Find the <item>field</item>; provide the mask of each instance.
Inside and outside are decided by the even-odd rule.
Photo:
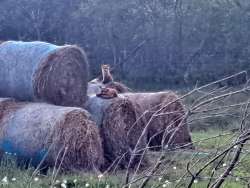
[[[190,169],[193,173],[204,166],[204,164],[210,160],[226,148],[232,144],[238,134],[237,130],[240,126],[241,120],[240,116],[242,108],[230,108],[227,112],[223,111],[223,115],[219,116],[213,116],[210,114],[208,118],[199,118],[195,115],[190,118],[190,128],[192,132],[192,138],[196,150],[174,151],[164,151],[165,156],[161,166],[158,170],[159,174],[154,176],[146,186],[156,188],[165,187],[169,188],[176,187],[186,187],[190,181],[190,176],[187,172],[187,164],[190,163]],[[96,172],[90,173],[78,172],[67,174],[58,173],[55,169],[50,169],[47,174],[41,174],[33,168],[23,169],[17,167],[15,154],[6,153],[1,162],[0,173],[1,187],[16,188],[25,188],[23,187],[40,188],[52,187],[61,188],[72,187],[81,188],[85,187],[96,188],[117,188],[122,187],[124,180],[125,171],[121,171],[113,173],[104,173]],[[229,188],[236,188],[247,187],[250,175],[250,158],[248,149],[249,145],[246,143],[236,167],[232,170],[222,187]],[[234,147],[229,153],[219,160],[213,163],[200,174],[196,178],[192,187],[197,188],[207,187],[209,181],[218,178],[223,171],[227,168],[237,147]],[[248,92],[241,92],[235,96],[231,95],[210,105],[214,107],[237,104],[247,100],[250,96]],[[149,152],[148,155],[150,163],[154,164],[161,152]],[[202,95],[193,95],[185,99],[186,106],[192,106],[193,102]],[[223,92],[218,92],[216,96],[226,93],[224,89]],[[239,88],[229,90],[233,92],[239,90]],[[138,187],[139,182],[133,185],[132,187]],[[180,95],[186,91],[179,91]],[[215,174],[211,179],[211,173]],[[210,109],[209,105],[204,108]],[[247,127],[248,121],[245,122]],[[229,116],[224,114],[231,114]]]
[[[103,0],[0,0],[0,188],[230,188],[250,188],[250,0]]]
[[[5,154],[4,159],[1,163],[0,171],[1,183],[1,187],[16,188],[24,188],[28,187],[35,188],[40,188],[51,187],[51,182],[55,182],[53,187],[73,187],[80,188],[84,187],[97,188],[117,188],[121,187],[123,178],[121,174],[116,175],[112,175],[92,174],[87,174],[81,173],[58,175],[56,178],[52,168],[47,175],[43,175],[36,172],[34,173],[35,169],[31,167],[25,170],[17,167],[15,160],[15,156],[9,154]],[[176,184],[179,183],[177,178],[182,176],[184,171],[186,170],[186,164],[189,160],[194,154],[194,152],[185,151],[187,152],[175,152],[175,159],[170,158],[166,161],[171,161],[171,163],[168,162],[164,168],[167,168],[167,171],[163,177],[157,178],[147,187],[169,187],[167,188],[175,187]],[[230,180],[222,187],[229,188],[240,188],[244,186],[245,181],[239,179],[237,175],[244,177],[249,177],[250,173],[248,170],[250,167],[250,157],[246,157],[242,162],[235,171],[233,175],[237,176],[237,178],[233,176],[229,178]],[[224,143],[227,143],[230,136],[225,136],[223,137],[219,137],[215,139],[210,139],[205,142],[195,144],[200,155],[196,158],[206,158],[206,156],[215,151],[217,145],[224,145]],[[207,132],[202,131],[200,132],[197,131],[192,133],[193,140],[194,142],[208,138],[218,135],[218,131],[214,130],[211,130]],[[208,181],[204,179],[200,179],[192,186],[195,188],[201,188],[206,187]],[[157,155],[157,153],[153,153],[152,157],[156,157],[153,155]],[[184,185],[180,187],[185,187]]]

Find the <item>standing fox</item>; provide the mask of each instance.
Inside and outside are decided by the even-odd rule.
[[[105,87],[100,89],[103,90],[100,94],[98,94],[100,97],[106,95],[112,96],[116,96],[118,92],[119,93],[122,93],[131,92],[132,90],[123,84],[118,82],[115,82],[112,75],[110,71],[110,66],[107,64],[103,64],[102,66],[101,64],[101,69],[102,75],[91,81],[89,82],[92,84],[100,84],[104,86]]]
[[[101,66],[102,72],[102,84],[105,84],[106,87],[112,89],[116,90],[119,93],[123,93],[131,91],[131,89],[130,89],[123,84],[118,82],[115,82],[111,74],[110,70],[110,66],[108,65],[103,65]]]
[[[101,65],[101,70],[102,74],[96,78],[90,81],[90,83],[100,83],[105,84],[110,83],[114,81],[113,77],[110,72],[110,66],[106,64],[102,64],[104,65]]]
[[[109,83],[114,81],[114,80],[110,72],[110,66],[105,64],[101,66],[102,74],[102,83],[105,84]]]

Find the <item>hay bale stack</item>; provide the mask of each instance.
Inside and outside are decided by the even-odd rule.
[[[146,118],[146,122],[150,122],[149,121],[152,116],[152,120],[148,126],[148,141],[150,141],[150,145],[153,149],[157,150],[161,148],[162,143],[169,144],[168,147],[174,147],[187,144],[192,142],[188,125],[187,124],[186,119],[184,119],[185,110],[184,106],[180,100],[178,100],[178,96],[172,92],[159,92],[157,93],[128,93],[123,95],[133,102],[141,107],[140,114]],[[179,128],[174,135],[174,140],[170,143],[168,143],[171,136],[179,125]],[[153,116],[156,111],[160,110],[155,117]],[[189,148],[192,148],[192,145],[189,145]],[[164,137],[164,132],[167,133]]]
[[[0,97],[12,97],[19,100],[32,101],[43,101],[57,105],[68,106],[82,106],[86,100],[87,90],[88,68],[87,58],[83,50],[75,46],[70,45],[62,46],[58,46],[43,42],[22,42],[8,41],[0,44]]]
[[[110,88],[117,90],[118,93],[123,93],[132,92],[132,90],[125,85],[119,82],[111,82],[106,84],[105,83],[105,87]]]
[[[98,129],[92,120],[91,122],[89,113],[81,108],[56,106],[43,103],[23,103],[11,101],[8,104],[1,98],[0,107],[3,115],[0,120],[0,149],[7,152],[16,153],[19,158],[27,159],[31,159],[31,163],[36,166],[45,158],[44,165],[47,166],[57,166],[57,168],[61,162],[63,170],[91,170],[100,168],[104,161],[103,154],[102,144]]]
[[[102,87],[114,89],[118,92],[116,93],[124,93],[131,92],[132,90],[123,84],[118,82],[112,82],[105,84],[104,84],[100,82],[93,81],[88,83],[88,88],[87,92],[88,96],[94,95],[100,93]]]
[[[96,122],[100,129],[103,139],[104,155],[107,162],[107,166],[114,162],[119,160],[119,167],[123,168],[127,167],[131,156],[131,152],[135,147],[144,127],[144,122],[140,121],[136,122],[137,118],[137,113],[134,106],[132,102],[125,98],[121,97],[110,99],[103,99],[95,96],[91,96],[86,104],[86,108],[92,115],[93,120]],[[138,150],[146,146],[146,134],[141,140],[138,145]],[[140,157],[139,152],[133,161],[133,164],[136,164]]]

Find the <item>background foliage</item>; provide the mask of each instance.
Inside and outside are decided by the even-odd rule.
[[[191,86],[197,83],[203,84],[242,70],[249,70],[250,66],[250,0],[244,0],[156,0],[52,0],[0,0],[0,40],[23,40],[27,41],[38,40],[46,41],[58,44],[76,44],[82,46],[87,52],[91,64],[92,78],[99,74],[99,65],[105,63],[111,64],[117,79],[125,81],[132,87],[140,89],[156,89]],[[236,85],[245,80],[237,79],[225,84]]]

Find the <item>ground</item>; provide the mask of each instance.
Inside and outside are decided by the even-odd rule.
[[[121,187],[121,181],[124,177],[121,175],[114,176],[95,174],[75,174],[59,175],[55,178],[51,170],[47,175],[35,174],[33,168],[29,168],[28,170],[22,170],[16,167],[15,160],[15,156],[9,154],[5,154],[4,159],[1,163],[0,174],[2,187],[15,188],[24,188],[28,187],[37,188],[42,188],[49,187],[53,179],[56,183],[54,187],[63,187],[65,183],[67,187],[73,187],[80,188],[84,187],[97,188],[105,188],[112,187],[117,188]],[[171,188],[175,186],[178,182],[178,178],[180,178],[183,174],[186,169],[186,164],[195,153],[199,152],[198,158],[206,158],[206,156],[215,151],[218,145],[225,145],[227,142],[230,136],[225,136],[207,140],[206,142],[199,143],[198,141],[218,135],[218,131],[212,130],[206,132],[202,131],[200,132],[193,132],[192,135],[196,148],[196,152],[194,151],[176,152],[170,154],[175,157],[174,161],[172,157],[165,161],[168,161],[166,165],[163,169],[167,168],[168,169],[164,176],[156,179],[147,187],[166,187]],[[243,187],[245,182],[237,177],[249,177],[250,173],[248,170],[250,167],[250,157],[247,157],[239,166],[230,179],[224,186],[226,188],[239,188]],[[195,188],[202,188],[207,186],[207,180],[200,178],[193,186]],[[186,187],[186,184],[184,184],[180,187]],[[153,153],[152,155],[154,157],[153,155],[157,155],[157,153]],[[169,163],[170,159],[172,161]]]

